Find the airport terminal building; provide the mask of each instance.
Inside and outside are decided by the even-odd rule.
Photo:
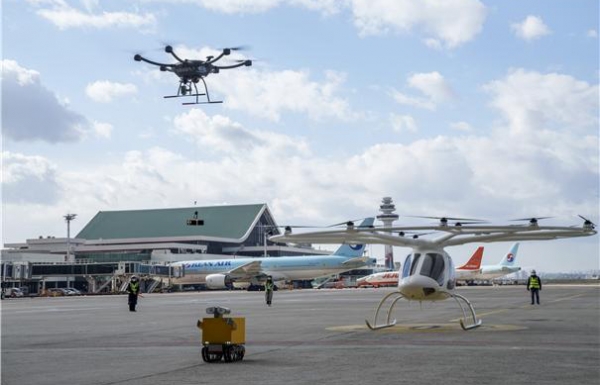
[[[23,243],[6,244],[2,252],[2,271],[3,281],[28,285],[33,292],[46,287],[80,286],[93,291],[116,289],[127,274],[138,274],[163,278],[175,276],[182,273],[170,269],[166,263],[183,260],[246,257],[308,255],[327,255],[330,251],[313,249],[310,245],[287,245],[271,243],[268,236],[278,234],[280,230],[266,204],[237,205],[112,211],[101,211],[73,238],[41,237],[27,240]]]

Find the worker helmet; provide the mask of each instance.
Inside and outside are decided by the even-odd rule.
[[[531,273],[531,275],[535,275],[536,274],[536,270],[532,270]]]
[[[135,282],[138,281],[138,277],[134,275],[134,276],[131,277],[131,281]]]

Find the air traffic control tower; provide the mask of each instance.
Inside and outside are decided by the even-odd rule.
[[[392,223],[400,217],[394,213],[395,207],[391,197],[383,197],[380,207],[381,214],[377,216],[377,219],[383,222],[384,227],[392,227]],[[385,245],[385,265],[387,269],[394,270],[393,245]]]

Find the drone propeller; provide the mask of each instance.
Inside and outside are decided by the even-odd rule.
[[[533,217],[527,218],[513,219],[509,221],[528,221],[531,226],[537,226],[539,220],[548,219],[554,217],[548,216],[546,217]]]
[[[418,239],[419,237],[431,234],[433,234],[436,232],[417,232],[405,231],[401,231],[397,234],[401,237],[403,237],[410,234],[413,239]]]
[[[243,51],[250,50],[250,46],[246,45],[241,45],[239,46],[230,47],[222,48],[222,50],[223,50],[227,49],[231,51]]]
[[[454,226],[459,227],[466,224],[475,224],[488,222],[486,220],[469,218],[447,217],[425,216],[409,216],[407,217],[420,218],[431,219],[435,219],[439,220],[441,226],[447,226],[449,221],[455,221]]]
[[[348,228],[353,228],[355,223],[358,221],[362,221],[362,220],[366,219],[366,217],[364,218],[359,218],[346,221],[334,224],[327,226],[328,228],[340,226],[345,226]]]
[[[584,220],[584,228],[588,228],[592,230],[596,227],[596,224],[594,223],[590,220],[586,218],[581,215],[579,215],[577,216]]]

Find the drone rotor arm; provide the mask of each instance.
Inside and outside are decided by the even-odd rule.
[[[236,64],[224,66],[213,66],[214,68],[221,69],[230,69],[235,68],[246,65],[246,66],[250,66],[252,63],[252,61],[250,60],[246,60],[244,61]]]
[[[162,67],[164,67],[168,68],[173,66],[175,64],[168,64],[156,62],[145,58],[138,54],[134,56],[134,60],[139,61],[143,61],[147,63]]]
[[[219,55],[211,59],[206,61],[207,64],[211,64],[216,62],[222,58],[222,57],[230,54],[230,50],[228,49],[224,49]]]
[[[185,63],[186,61],[182,59],[175,54],[172,47],[169,45],[165,47],[165,52],[171,54],[175,59],[181,63]]]

